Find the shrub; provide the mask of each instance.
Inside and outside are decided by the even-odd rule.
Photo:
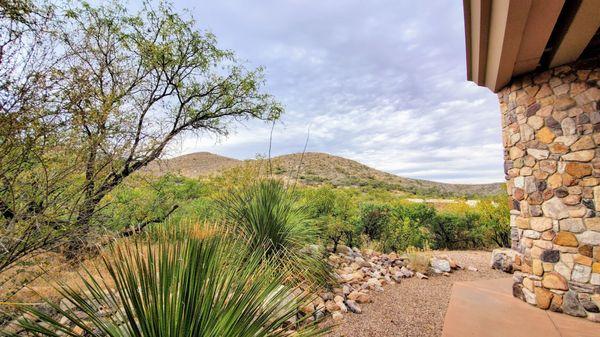
[[[266,258],[278,260],[288,274],[302,281],[323,284],[331,281],[328,265],[318,256],[307,254],[301,250],[317,241],[317,230],[310,224],[305,208],[298,206],[297,197],[291,189],[285,186],[282,181],[273,179],[262,179],[246,187],[234,190],[228,193],[219,200],[218,204],[227,222],[240,236],[252,251],[260,251]]]
[[[127,245],[115,245],[103,259],[100,268],[107,270],[97,278],[90,278],[93,271],[87,270],[82,276],[83,285],[80,290],[63,283],[57,288],[74,309],[63,310],[60,305],[48,302],[51,307],[66,319],[58,320],[34,307],[25,306],[20,309],[29,315],[18,323],[28,332],[34,335],[57,336],[61,334],[75,336],[71,329],[73,325],[79,327],[86,336],[139,337],[196,336],[286,336],[285,322],[295,317],[297,302],[306,300],[291,295],[291,289],[282,285],[284,280],[281,274],[262,258],[261,252],[251,251],[223,234],[212,232],[190,230],[174,239],[166,236],[152,244],[140,241]],[[298,326],[300,336],[313,336],[321,334],[314,325]],[[107,315],[107,307],[115,310]],[[114,288],[107,286],[114,283]]]
[[[389,206],[384,204],[379,204],[367,203],[360,206],[360,220],[362,228],[365,234],[372,240],[376,240],[380,239],[381,235],[385,228],[388,224],[390,220],[390,210]]]

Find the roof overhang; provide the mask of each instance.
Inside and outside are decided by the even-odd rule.
[[[533,71],[539,68],[549,68],[577,61],[593,38],[598,36],[600,24],[600,0],[463,0],[464,10],[467,68],[467,79],[496,92],[509,83],[513,77]]]

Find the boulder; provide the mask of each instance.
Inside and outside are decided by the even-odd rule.
[[[513,265],[515,260],[515,256],[519,254],[519,253],[511,249],[505,248],[500,248],[492,250],[491,264],[491,268],[501,270],[508,273],[513,273]]]

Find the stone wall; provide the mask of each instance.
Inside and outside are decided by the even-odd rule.
[[[562,312],[600,322],[600,147],[600,61],[596,59],[523,76],[515,80],[498,94],[502,113],[505,171],[511,211],[512,248],[519,252],[514,265],[515,273],[514,295],[539,308]]]

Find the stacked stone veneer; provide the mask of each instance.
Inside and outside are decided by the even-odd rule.
[[[515,274],[514,295],[540,308],[562,312],[600,322],[600,110],[600,63],[597,59],[527,75],[516,79],[499,93],[502,116],[505,168],[511,213],[512,247],[520,253],[515,260]]]

